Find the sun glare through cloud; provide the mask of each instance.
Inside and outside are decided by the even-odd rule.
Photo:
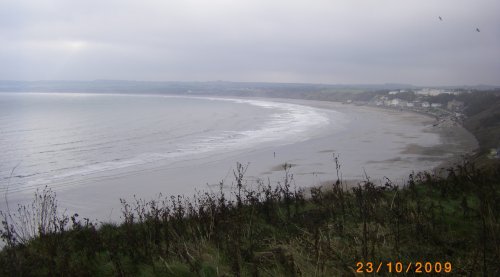
[[[70,41],[64,41],[61,43],[64,48],[69,51],[74,52],[78,52],[84,50],[88,45],[86,42],[82,41],[74,41],[68,40]]]

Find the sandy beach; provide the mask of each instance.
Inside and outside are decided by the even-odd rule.
[[[305,105],[316,108],[333,117],[342,117],[340,128],[320,130],[309,139],[292,144],[267,146],[237,151],[222,152],[207,158],[177,162],[167,165],[159,163],[131,171],[126,168],[87,176],[84,181],[62,183],[57,185],[57,197],[62,208],[67,209],[68,213],[77,212],[83,216],[102,221],[111,221],[120,220],[120,197],[129,200],[134,198],[153,199],[160,193],[165,196],[183,194],[188,196],[200,191],[217,190],[221,182],[227,190],[234,184],[233,170],[238,162],[248,167],[245,177],[247,185],[256,185],[260,179],[264,184],[282,182],[284,177],[283,164],[290,164],[294,186],[305,188],[327,184],[337,179],[334,158],[337,157],[341,165],[339,177],[351,184],[368,176],[376,183],[381,183],[387,178],[396,183],[403,183],[410,172],[436,169],[475,149],[478,145],[473,136],[460,126],[433,126],[436,120],[432,117],[405,111],[388,110],[330,102],[282,99],[263,99],[269,101]],[[12,195],[11,204],[16,202],[16,195]]]

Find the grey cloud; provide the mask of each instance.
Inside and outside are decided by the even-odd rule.
[[[361,0],[324,1],[320,0],[307,1],[221,0],[120,1],[8,0],[0,3],[0,79],[34,80],[39,79],[77,79],[190,80],[212,80],[344,83],[365,83],[404,82],[418,84],[498,84],[500,56],[500,19],[495,12],[500,9],[500,2],[493,0],[398,1],[394,0],[377,1]],[[474,31],[477,26],[483,31],[479,33]]]

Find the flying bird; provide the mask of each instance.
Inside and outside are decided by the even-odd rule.
[[[480,29],[478,28],[475,29],[477,30],[475,31],[480,32]]]
[[[443,20],[441,16],[438,17],[441,22]]]

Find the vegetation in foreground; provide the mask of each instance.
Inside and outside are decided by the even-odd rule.
[[[123,223],[119,225],[103,223],[99,225],[86,219],[80,220],[77,214],[70,217],[58,213],[55,195],[49,188],[37,193],[31,206],[22,206],[14,213],[2,213],[1,236],[6,245],[0,253],[0,275],[7,276],[335,276],[354,275],[358,267],[356,262],[439,262],[452,264],[452,275],[477,276],[500,276],[500,169],[485,171],[478,170],[472,165],[466,163],[448,171],[448,177],[442,178],[426,173],[411,175],[405,187],[398,187],[388,180],[384,186],[375,186],[369,179],[347,191],[340,179],[329,188],[316,188],[307,193],[302,190],[292,189],[293,178],[288,165],[284,165],[284,180],[274,186],[260,182],[250,187],[244,180],[245,167],[238,163],[235,172],[235,183],[232,191],[227,192],[222,188],[216,193],[199,193],[191,198],[182,196],[162,197],[152,201],[136,200],[133,204],[122,201]]]

